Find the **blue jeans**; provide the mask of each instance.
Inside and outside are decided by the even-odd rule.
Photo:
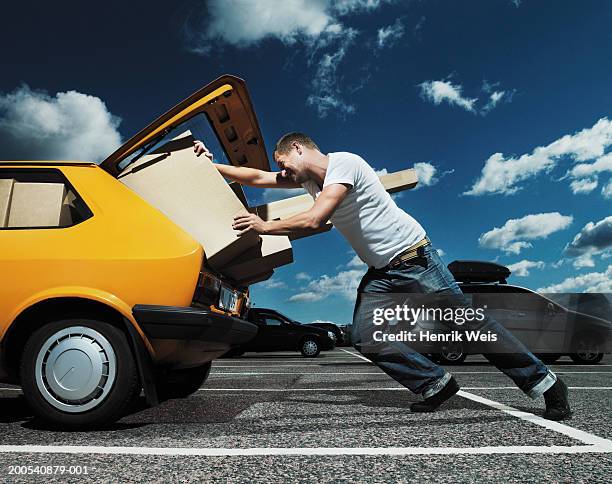
[[[432,294],[452,298],[453,307],[470,307],[470,303],[463,295],[453,276],[442,261],[436,250],[430,244],[424,247],[428,268],[414,264],[409,260],[389,270],[370,268],[363,277],[359,286],[353,317],[352,335],[354,347],[378,366],[386,373],[408,389],[427,398],[441,390],[450,378],[449,374],[442,368],[404,342],[377,342],[372,339],[374,325],[372,316],[376,307],[384,307],[385,294]],[[494,319],[486,315],[484,320],[467,322],[453,327],[459,331],[479,330],[483,332],[490,331],[499,336],[499,342],[490,344],[483,354],[492,364],[514,381],[517,386],[531,398],[539,397],[556,382],[556,376],[517,339]]]

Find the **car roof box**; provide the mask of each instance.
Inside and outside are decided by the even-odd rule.
[[[491,283],[493,282],[506,283],[506,279],[510,276],[511,272],[508,268],[502,265],[490,262],[483,261],[463,260],[456,260],[448,264],[448,268],[457,282],[468,283]]]

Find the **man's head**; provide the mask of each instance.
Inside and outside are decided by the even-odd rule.
[[[291,132],[281,137],[277,143],[274,152],[274,158],[282,172],[282,176],[290,178],[297,183],[302,183],[309,179],[307,168],[309,164],[315,160],[317,155],[320,155],[320,151],[317,145],[310,137],[305,134],[297,132]]]

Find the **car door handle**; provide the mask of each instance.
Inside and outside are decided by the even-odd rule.
[[[525,317],[526,315],[526,313],[522,312],[516,313],[516,316],[519,317]]]

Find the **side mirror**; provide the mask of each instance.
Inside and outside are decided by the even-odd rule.
[[[556,314],[557,310],[556,306],[551,302],[548,302],[547,307],[547,315],[549,316],[553,316]]]

